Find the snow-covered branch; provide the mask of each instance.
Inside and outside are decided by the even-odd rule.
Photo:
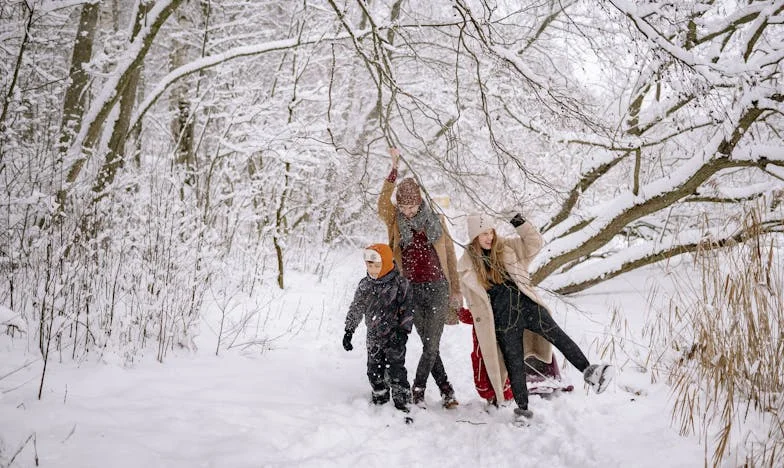
[[[590,261],[565,273],[552,275],[542,284],[549,289],[561,294],[569,294],[578,292],[632,270],[683,254],[700,250],[704,251],[726,247],[744,242],[761,235],[774,232],[781,232],[784,227],[784,219],[773,217],[759,223],[727,233],[695,230],[673,236],[666,236],[659,242],[645,242],[597,260]]]
[[[740,137],[753,122],[752,116],[759,115],[758,109],[747,109],[741,116],[731,138],[725,139],[720,133],[716,133],[705,149],[689,159],[670,174],[643,186],[637,196],[628,191],[591,209],[593,214],[586,223],[585,217],[572,216],[566,219],[557,229],[550,232],[548,238],[553,239],[535,261],[533,278],[534,282],[539,282],[566,264],[588,255],[605,245],[627,225],[633,221],[662,209],[694,193],[702,183],[721,170],[732,167],[755,166],[765,164],[766,160],[733,159],[728,156],[738,144]]]
[[[628,155],[628,153],[609,153],[602,159],[598,161],[594,161],[593,164],[580,174],[578,181],[572,188],[564,202],[562,204],[557,214],[552,217],[550,221],[543,226],[542,232],[546,232],[557,226],[563,221],[567,219],[572,210],[576,205],[581,195],[592,185]]]
[[[74,160],[69,169],[66,178],[66,185],[73,184],[77,178],[100,136],[105,122],[137,68],[142,64],[159,30],[174,10],[181,4],[183,0],[161,0],[154,5],[148,13],[149,20],[129,46],[124,58],[117,66],[115,71],[102,86],[89,110],[85,115],[82,124],[81,130],[72,143],[68,153],[70,159]],[[58,199],[62,203],[68,189],[67,185],[58,195]]]
[[[738,63],[729,59],[722,61],[719,56],[701,56],[699,51],[693,48],[688,44],[682,45],[672,42],[668,35],[657,29],[646,17],[640,16],[635,5],[626,0],[610,0],[611,4],[626,16],[645,37],[657,48],[665,52],[676,60],[688,66],[701,75],[710,83],[720,83],[722,77],[735,77],[751,73],[757,73],[762,69],[780,62],[784,57],[784,47],[780,35],[771,36],[770,45],[766,52],[752,57],[752,51],[764,29],[769,26],[764,19],[780,13],[784,7],[780,0],[772,0],[768,2],[753,2],[750,7],[740,9],[733,14],[737,15],[727,24],[721,25],[716,32],[706,34],[700,41],[705,42],[727,35],[732,36],[742,25],[751,25],[750,39],[742,48],[747,59],[746,63]]]
[[[162,78],[155,87],[147,95],[133,116],[131,128],[135,127],[140,122],[144,115],[168,88],[184,77],[192,74],[224,63],[234,59],[294,48],[295,47],[315,44],[319,42],[345,40],[348,35],[337,35],[330,38],[320,36],[306,39],[298,38],[290,38],[253,45],[236,47],[219,54],[201,58],[175,69]]]

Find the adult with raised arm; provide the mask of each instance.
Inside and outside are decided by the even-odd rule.
[[[440,342],[445,323],[451,315],[455,315],[462,303],[462,297],[457,273],[454,246],[443,217],[435,213],[429,204],[423,198],[419,185],[413,177],[406,178],[396,184],[400,152],[395,148],[390,148],[389,153],[392,159],[391,171],[384,181],[378,201],[378,215],[386,225],[388,232],[389,244],[393,251],[396,262],[411,285],[414,308],[414,327],[421,339],[423,348],[416,370],[412,388],[413,403],[421,407],[425,402],[425,391],[428,379],[432,375],[439,389],[444,408],[452,408],[458,405],[453,388],[448,378],[440,353]],[[391,201],[397,184],[396,204]]]

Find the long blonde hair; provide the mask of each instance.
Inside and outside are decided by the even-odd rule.
[[[503,283],[508,277],[507,273],[502,260],[502,249],[499,244],[497,234],[493,228],[493,239],[491,245],[489,256],[489,264],[485,261],[483,252],[479,242],[478,236],[473,239],[468,247],[473,266],[480,284],[486,291],[491,287],[491,283],[496,284]]]

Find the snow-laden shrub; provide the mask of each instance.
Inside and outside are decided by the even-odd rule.
[[[697,433],[712,450],[706,451],[706,462],[716,466],[726,461],[739,465],[754,466],[784,466],[784,352],[784,261],[781,257],[782,239],[780,235],[764,235],[727,249],[701,251],[694,255],[693,271],[679,274],[669,313],[661,316],[650,329],[660,338],[651,341],[663,343],[663,349],[651,350],[653,355],[663,355],[669,384],[674,388],[673,416],[683,435]],[[759,224],[759,210],[750,210],[745,220],[746,227],[752,229]]]

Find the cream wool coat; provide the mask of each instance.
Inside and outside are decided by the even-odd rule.
[[[468,250],[466,250],[458,262],[457,268],[462,292],[472,315],[477,336],[488,375],[496,395],[503,395],[503,385],[507,377],[507,372],[500,349],[496,340],[493,313],[487,292],[480,283]],[[531,284],[528,268],[530,263],[543,246],[543,238],[535,226],[528,221],[516,228],[519,237],[499,237],[497,241],[502,249],[502,260],[507,271],[518,287],[525,295],[543,307],[547,308]],[[533,356],[546,363],[550,363],[552,359],[552,345],[541,336],[525,329],[523,336],[525,357]]]

